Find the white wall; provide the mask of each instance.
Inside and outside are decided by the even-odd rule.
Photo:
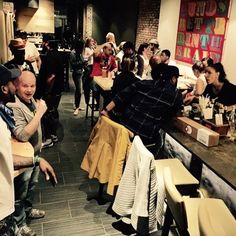
[[[159,23],[158,38],[160,45],[161,49],[169,49],[173,55],[172,59],[174,58],[175,52],[176,40],[178,24],[180,5],[180,0],[161,0],[160,17]],[[230,16],[228,24],[228,28],[225,36],[225,40],[223,52],[222,61],[226,71],[228,79],[233,83],[236,84],[236,64],[234,61],[236,58],[236,36],[235,32],[236,28],[236,0],[231,0],[232,4]],[[181,73],[186,74],[191,77],[192,76],[191,65],[182,62],[176,61]]]
[[[236,36],[235,32],[236,28],[236,1],[234,0],[230,0],[232,1],[232,5],[231,10],[229,21],[227,32],[225,36],[224,50],[223,51],[222,62],[225,68],[227,74],[227,78],[233,83],[236,84],[236,62],[234,61],[236,58]]]

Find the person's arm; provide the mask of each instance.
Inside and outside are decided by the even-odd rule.
[[[44,100],[40,99],[37,104],[37,107],[36,112],[32,120],[26,125],[24,129],[26,133],[27,133],[31,136],[35,133],[38,128],[39,125],[41,121],[41,119],[44,114],[47,110],[47,106]]]
[[[14,133],[17,139],[24,142],[28,141],[31,137],[36,131],[41,121],[41,119],[44,113],[46,112],[47,108],[47,107],[44,101],[43,100],[39,100],[37,110],[32,120],[28,123],[26,121],[22,110],[18,108],[12,108],[13,110],[15,121],[15,126]]]
[[[42,62],[40,56],[39,56],[37,57],[36,58],[36,62],[38,70],[40,70]]]
[[[205,87],[204,83],[201,79],[197,79],[196,86],[195,84],[196,88],[194,95],[197,96],[201,96],[203,94]]]
[[[136,93],[137,89],[137,83],[133,83],[135,84],[132,84],[128,87],[119,92],[113,99],[106,107],[105,109],[101,111],[101,115],[105,115],[105,116],[109,117],[108,113],[116,107],[120,107],[121,106],[131,99],[134,93]]]
[[[40,157],[25,157],[17,155],[13,155],[13,161],[14,169],[17,170],[23,168],[32,167],[36,165],[39,165],[40,170],[45,174],[45,177],[47,181],[51,179],[49,178],[53,178],[53,179],[56,184],[58,182],[54,171],[51,165],[44,159]]]
[[[114,101],[112,101],[105,107],[106,108],[101,111],[101,115],[103,115],[107,117],[109,117],[109,114],[108,113],[115,108],[116,105],[115,105]]]
[[[138,68],[137,75],[141,77],[142,77],[144,68],[144,62],[143,58],[139,55],[137,56],[138,62],[137,70]]]
[[[108,45],[108,43],[105,43],[101,45],[97,45],[96,49],[94,51],[94,55],[95,57],[98,56],[99,52],[100,53],[104,46]]]

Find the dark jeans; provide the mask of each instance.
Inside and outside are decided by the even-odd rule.
[[[89,104],[90,94],[90,84],[92,80],[92,78],[90,76],[92,69],[92,65],[88,65],[90,66],[87,66],[84,72],[83,79],[83,87],[85,100],[86,104]]]
[[[17,227],[14,221],[12,214],[11,214],[0,221],[0,235],[3,236],[14,236],[16,235]]]
[[[44,97],[44,99],[46,103],[48,108],[42,119],[43,131],[43,135],[45,139],[51,138],[51,135],[56,135],[56,133],[58,126],[59,122],[59,118],[58,107],[60,102],[61,96],[61,94],[57,94],[59,95],[48,95]]]
[[[27,168],[22,174],[18,176],[14,179],[15,195],[15,206],[14,219],[17,225],[17,226],[21,226],[25,224],[26,224],[26,220],[27,216],[30,212],[32,210],[32,206],[34,198],[35,190],[37,182],[38,184],[39,171],[39,167],[35,167],[31,168]]]
[[[74,97],[75,101],[75,107],[78,108],[79,108],[81,99],[82,82],[83,75],[82,71],[80,72],[76,72],[76,71],[72,73],[72,77],[75,85],[75,89],[76,88]]]

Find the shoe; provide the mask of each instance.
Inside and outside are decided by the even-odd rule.
[[[29,215],[28,214],[28,218],[35,219],[39,219],[44,217],[45,215],[45,211],[37,209],[32,209]]]
[[[136,232],[134,228],[133,228],[131,224],[127,224],[125,223],[121,220],[120,220],[116,222],[113,222],[112,224],[113,228],[114,228],[119,231],[122,232],[123,235],[130,235],[135,233]]]
[[[75,115],[73,116],[77,116],[79,113],[79,108],[76,108],[73,114]]]
[[[31,228],[26,225],[24,225],[18,228],[20,229],[17,231],[17,235],[26,236],[36,236],[36,234]]]
[[[42,144],[42,149],[52,147],[54,145],[52,139],[50,138],[48,139],[44,140],[46,141]]]
[[[51,135],[51,140],[52,138],[53,143],[57,143],[58,142],[58,138],[57,135]]]

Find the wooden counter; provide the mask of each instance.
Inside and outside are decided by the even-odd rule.
[[[236,190],[236,143],[228,140],[227,138],[221,138],[218,146],[212,147],[207,147],[197,141],[191,137],[185,134],[180,131],[172,125],[167,126],[164,129],[168,134],[178,142],[185,148],[194,156],[198,158],[208,167],[232,187]]]
[[[12,150],[12,154],[13,154],[25,157],[33,157],[34,153],[34,150],[32,145],[28,142],[20,142],[14,139],[11,140]],[[25,171],[25,168],[24,168],[14,171],[14,177],[15,177],[19,175]]]

